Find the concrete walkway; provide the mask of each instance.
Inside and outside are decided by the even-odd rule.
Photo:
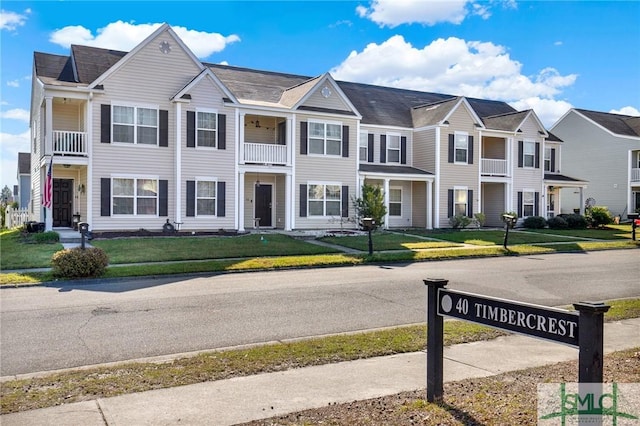
[[[334,404],[384,396],[426,387],[426,354],[419,352],[325,365],[223,380],[94,400],[0,416],[2,426],[23,425],[230,425]],[[453,381],[487,376],[515,370],[578,359],[578,350],[566,346],[517,335],[511,335],[492,340],[451,346],[444,349],[444,381]],[[605,353],[631,348],[640,347],[640,318],[605,324]]]

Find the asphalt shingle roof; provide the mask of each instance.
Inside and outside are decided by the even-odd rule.
[[[604,127],[613,133],[618,135],[629,136],[640,136],[640,117],[634,117],[626,115],[617,114],[593,111],[581,109],[575,109],[576,111]]]
[[[433,176],[433,173],[417,168],[409,166],[395,165],[388,165],[372,164],[360,163],[359,166],[359,171],[364,172],[378,173],[389,174],[406,174],[425,175],[429,175]]]
[[[18,174],[30,174],[31,162],[31,157],[30,153],[26,153],[20,152],[18,154]]]

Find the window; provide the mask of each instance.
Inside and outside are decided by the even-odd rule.
[[[523,166],[526,167],[531,167],[531,168],[535,167],[535,155],[536,149],[535,142],[524,141],[523,148]],[[545,154],[546,156],[546,151]]]
[[[216,181],[197,181],[196,188],[196,216],[210,215],[213,216],[216,214]]]
[[[316,122],[310,122],[308,124],[309,129],[308,142],[308,150],[310,154],[330,155],[339,156],[341,155],[342,136],[342,126],[339,124]]]
[[[544,171],[552,172],[551,171],[551,148],[547,147],[545,147],[544,156]]]
[[[400,163],[401,150],[400,137],[399,135],[387,135],[387,157],[386,161],[390,163]]]
[[[112,206],[113,215],[157,215],[158,197],[158,181],[155,179],[133,178],[113,178]]]
[[[389,188],[389,216],[402,216],[402,188]]]
[[[310,184],[308,187],[308,208],[309,216],[341,216],[341,186],[338,184]]]
[[[359,143],[359,158],[361,162],[365,162],[368,161],[368,133],[364,132],[360,132]]]
[[[468,192],[466,188],[462,188],[458,189],[454,189],[454,216],[462,215],[465,216],[467,215]]]
[[[113,142],[154,145],[158,145],[158,109],[113,105]]]
[[[468,164],[468,151],[469,141],[467,133],[455,133],[455,163],[461,163]]]
[[[523,202],[522,209],[523,217],[535,216],[535,192],[531,191],[523,191]]]
[[[217,119],[217,114],[213,112],[205,112],[197,111],[196,128],[197,147],[216,147]]]

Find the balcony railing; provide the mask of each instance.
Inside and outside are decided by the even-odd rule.
[[[507,160],[497,159],[484,159],[484,157],[481,161],[481,173],[485,175],[489,175],[506,176],[507,174]]]
[[[631,171],[631,181],[634,182],[640,182],[640,168],[632,168]]]
[[[68,131],[57,131],[53,131],[53,148],[54,154],[61,155],[80,155],[85,156],[87,153],[86,132]]]
[[[244,161],[250,163],[279,164],[287,164],[287,146],[284,145],[253,143],[244,143]]]

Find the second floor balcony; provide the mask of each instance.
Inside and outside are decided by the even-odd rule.
[[[86,132],[58,130],[53,130],[53,155],[72,156],[88,156],[87,143],[87,136]]]
[[[284,165],[287,164],[287,146],[285,145],[261,143],[244,142],[244,162],[249,163],[272,164]]]
[[[632,168],[631,171],[631,181],[634,182],[640,182],[640,168]]]
[[[508,172],[508,161],[503,159],[495,159],[481,158],[481,172],[483,175],[494,176],[507,176]]]

